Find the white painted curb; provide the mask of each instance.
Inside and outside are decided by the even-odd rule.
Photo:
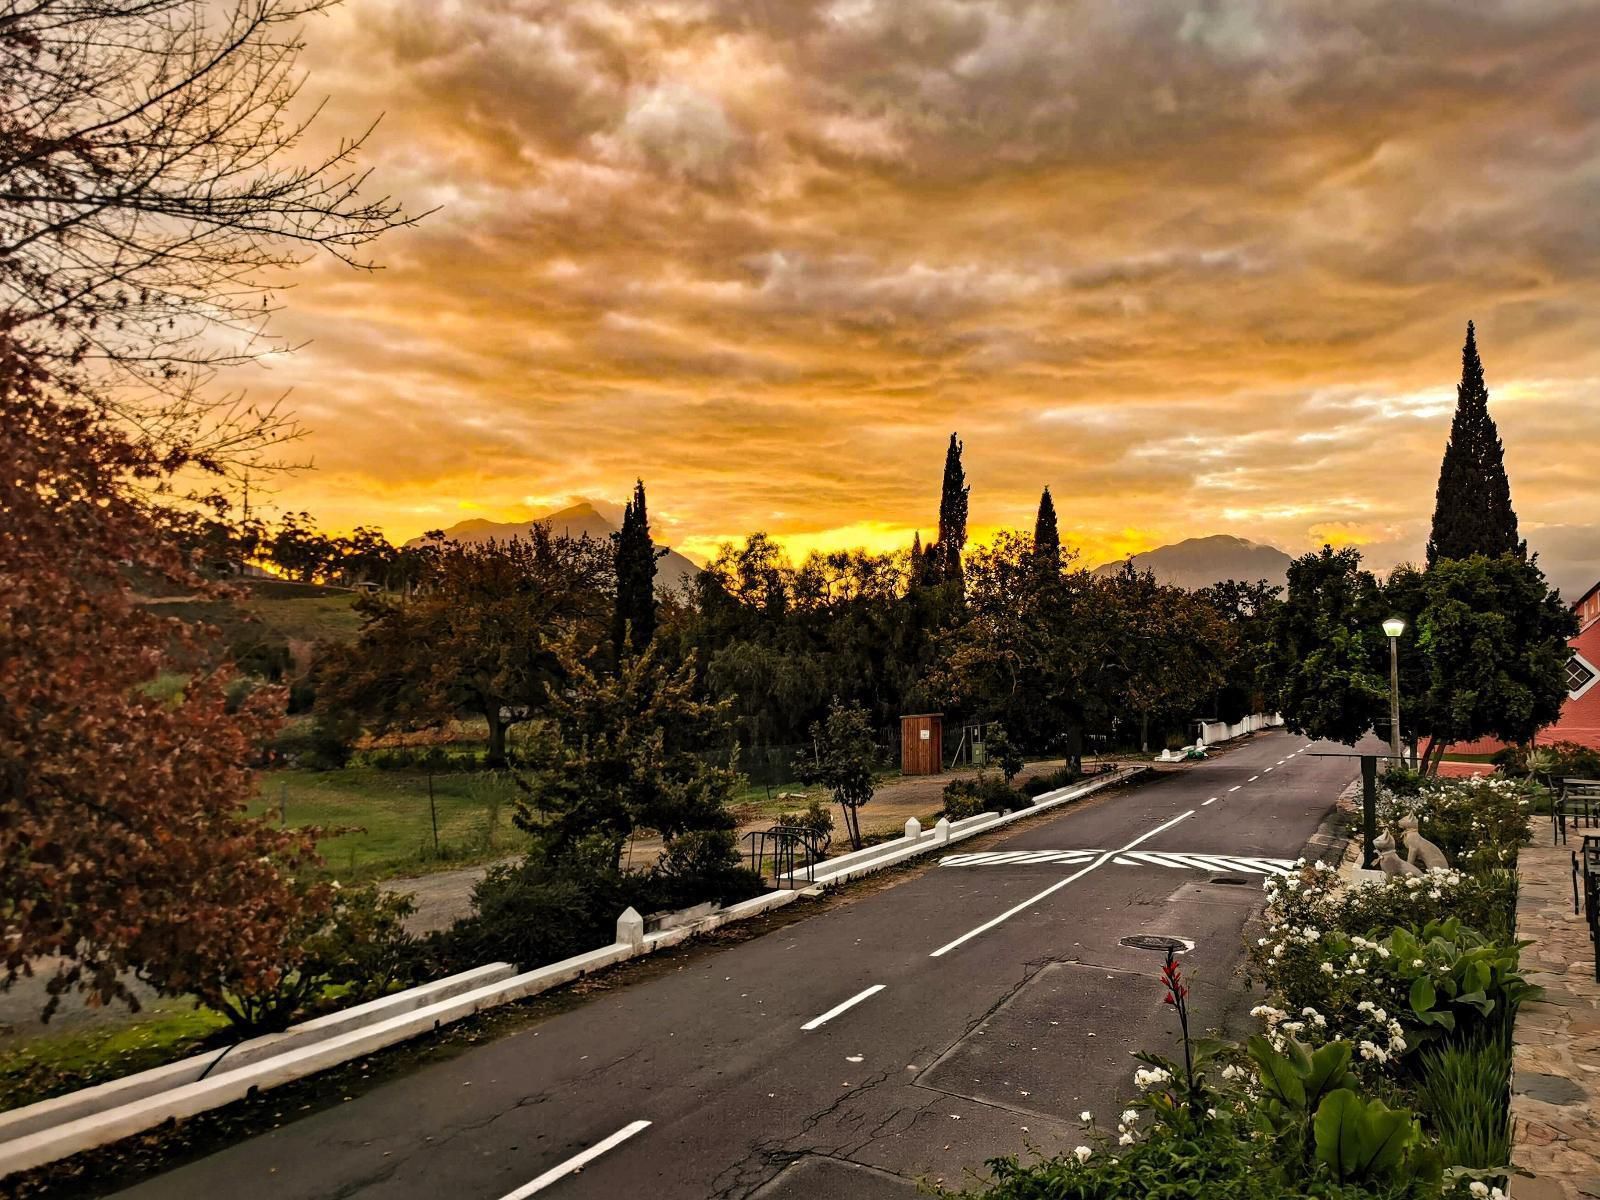
[[[1035,797],[1029,806],[1005,814],[985,812],[947,824],[948,837],[940,838],[938,829],[922,831],[914,837],[907,836],[824,861],[817,866],[812,879],[808,881],[796,876],[789,879],[790,886],[803,889],[803,895],[819,895],[827,885],[841,883],[933,851],[1046,810],[1076,801],[1105,788],[1124,782],[1150,769],[1142,764],[1122,767],[1086,782],[1072,785]]]
[[[211,1051],[0,1114],[0,1157],[9,1141],[37,1131],[161,1093],[217,1072],[225,1066],[230,1071],[378,1020],[386,1019],[517,974],[511,963],[494,963],[313,1019],[280,1032],[237,1043],[224,1051]]]

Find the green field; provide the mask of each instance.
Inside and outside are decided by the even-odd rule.
[[[324,773],[294,768],[261,774],[257,799],[251,813],[295,827],[359,828],[361,832],[349,832],[325,838],[318,844],[330,873],[341,879],[368,879],[411,874],[494,859],[521,851],[527,839],[511,822],[518,790],[507,772],[465,772],[433,775],[433,805],[429,801],[429,780],[426,772],[388,771],[356,766]],[[437,850],[433,832],[437,816]]]
[[[361,619],[354,609],[356,594],[350,591],[276,580],[245,582],[246,598],[237,602],[183,598],[155,599],[147,603],[151,613],[217,626],[230,641],[252,632],[257,636],[269,634],[293,641],[347,641],[356,637]]]
[[[64,1031],[29,1040],[27,1044],[0,1051],[0,1112],[170,1062],[215,1043],[228,1023],[220,1014],[197,1008],[187,999],[165,999],[148,1006],[142,1013],[114,1026]]]

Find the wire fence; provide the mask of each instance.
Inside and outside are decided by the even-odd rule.
[[[520,792],[510,771],[429,773],[356,766],[333,771],[283,770],[265,775],[253,813],[283,827],[321,829],[318,848],[329,872],[340,878],[360,878],[486,861],[517,853],[526,847],[529,837],[513,821]]]

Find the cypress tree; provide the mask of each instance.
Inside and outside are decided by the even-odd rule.
[[[961,458],[963,447],[956,434],[952,432],[947,450],[940,503],[938,539],[929,556],[935,558],[933,569],[940,581],[956,581],[962,578],[962,556],[967,538],[968,498],[970,488],[966,483]]]
[[[924,555],[920,540],[920,531],[916,531],[910,552],[908,576],[911,588],[923,583]]]
[[[644,485],[638,480],[632,501],[625,507],[621,531],[613,536],[616,576],[616,602],[614,616],[613,638],[617,654],[621,657],[626,641],[636,653],[642,653],[654,637],[656,621],[654,583],[659,552],[654,548],[650,533]]]
[[[1038,509],[1034,534],[1033,553],[1035,564],[1040,574],[1048,579],[1058,577],[1060,570],[1060,544],[1057,517],[1048,485],[1043,491]]]
[[[1427,548],[1428,566],[1440,560],[1461,560],[1479,553],[1493,558],[1508,553],[1525,554],[1525,543],[1520,541],[1503,460],[1503,447],[1488,408],[1488,397],[1473,324],[1469,321],[1462,357],[1462,375],[1449,439],[1441,466],[1431,533]]]

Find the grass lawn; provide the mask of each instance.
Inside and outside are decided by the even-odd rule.
[[[229,1038],[216,1036],[228,1026],[224,1017],[181,1000],[170,1000],[151,1005],[125,1025],[79,1029],[30,1040],[26,1045],[0,1052],[0,1110],[6,1110],[164,1064],[213,1044],[224,1044]]]
[[[378,879],[494,859],[521,850],[527,838],[511,824],[517,788],[505,772],[464,772],[433,775],[433,808],[430,812],[428,775],[424,772],[391,771],[357,766],[326,772],[290,768],[261,774],[258,800],[250,806],[252,813],[274,819],[282,812],[288,826],[360,827],[362,831],[327,837],[319,845],[330,873],[343,880]],[[438,850],[434,841],[434,811],[437,815]]]

